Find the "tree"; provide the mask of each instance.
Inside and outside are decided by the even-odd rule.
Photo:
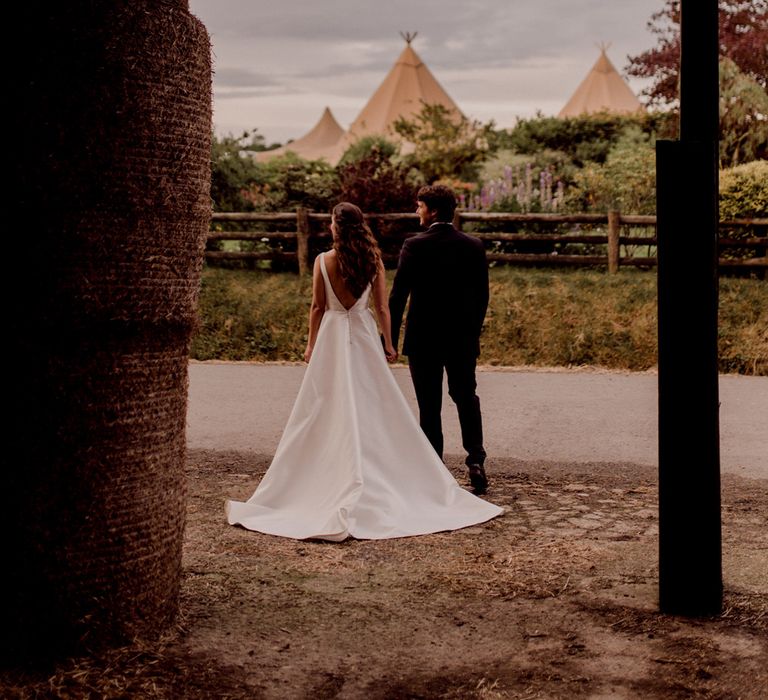
[[[267,146],[264,136],[257,131],[257,128],[250,131],[244,131],[243,134],[239,140],[242,144],[242,149],[246,151],[260,152],[277,149],[282,145],[280,143],[274,142]]]
[[[253,181],[258,180],[259,166],[247,151],[265,150],[252,147],[263,143],[263,137],[255,133],[245,132],[239,138],[230,134],[220,138],[213,134],[211,144],[211,197],[215,211],[246,211],[254,208],[244,193]]]
[[[720,167],[730,167],[755,160],[768,158],[768,93],[752,78],[744,74],[732,60],[723,57],[720,62]]]
[[[720,55],[731,59],[745,75],[749,76],[765,89],[768,83],[768,0],[719,0],[719,33]],[[649,99],[650,104],[662,106],[676,106],[678,98],[680,47],[680,0],[665,0],[665,7],[651,16],[648,27],[657,38],[657,46],[631,58],[625,72],[631,76],[653,79],[653,83],[643,92]]]
[[[203,249],[210,213],[211,64],[208,33],[183,3],[130,2],[29,3],[19,7],[21,44],[36,47],[19,68],[20,86],[10,128],[26,151],[17,167],[15,207],[31,228],[24,247],[35,269],[17,264],[7,273],[15,297],[8,307],[6,346],[15,363],[5,398],[12,409],[7,430],[10,453],[0,477],[4,593],[0,602],[0,656],[35,662],[45,653],[64,654],[163,632],[175,617],[181,581],[181,556],[185,514],[185,429],[188,345],[195,322]]]
[[[379,138],[372,137],[362,140],[348,150],[337,167],[340,183],[340,200],[355,203],[365,212],[385,213],[389,212],[410,211],[415,205],[415,197],[417,186],[409,167],[393,159],[397,156],[396,146]]]
[[[380,135],[369,135],[354,141],[343,154],[338,163],[337,168],[353,162],[359,161],[376,151],[387,158],[391,159],[399,156],[399,146],[393,142]]]
[[[490,149],[490,141],[493,130],[493,122],[484,125],[479,122],[466,119],[463,115],[457,116],[442,105],[424,103],[421,111],[411,120],[400,118],[394,124],[395,131],[414,149],[406,156],[407,162],[420,170],[428,184],[438,180],[449,179],[472,180],[476,179],[479,168]]]
[[[523,154],[535,155],[547,150],[558,152],[580,167],[589,162],[604,163],[611,149],[627,130],[638,129],[652,137],[669,135],[668,116],[662,113],[654,113],[634,115],[622,115],[603,112],[581,116],[562,118],[544,116],[540,113],[531,118],[518,120],[512,129],[497,134],[496,141],[501,147]]]

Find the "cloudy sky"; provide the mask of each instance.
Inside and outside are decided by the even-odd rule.
[[[386,75],[405,44],[398,32],[419,32],[412,46],[467,116],[484,121],[493,119],[498,126],[511,126],[518,115],[557,114],[597,58],[601,42],[609,43],[608,56],[621,73],[628,58],[654,45],[654,38],[646,26],[651,14],[664,6],[660,0],[415,0],[190,0],[190,10],[205,23],[212,38],[214,57],[214,123],[218,134],[235,133],[256,128],[271,142],[300,137],[314,125],[327,105],[344,128],[348,127]],[[632,80],[630,84],[637,93],[645,84]]]

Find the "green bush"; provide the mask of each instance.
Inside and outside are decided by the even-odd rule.
[[[359,139],[353,142],[342,155],[336,167],[341,168],[351,163],[357,162],[366,158],[375,152],[389,159],[396,159],[399,155],[399,145],[396,144],[382,136],[376,135],[371,135]]]
[[[606,113],[595,114],[569,118],[547,117],[540,114],[531,119],[519,119],[514,127],[506,132],[497,132],[496,137],[498,147],[526,154],[536,154],[546,149],[562,152],[578,167],[588,162],[604,163],[611,150],[629,128],[634,128],[651,137],[671,136],[674,125],[666,113],[655,113],[636,115],[618,115]]]
[[[569,207],[575,211],[591,211],[604,212],[610,209],[617,209],[627,214],[655,214],[655,150],[653,138],[636,127],[631,127],[623,134],[610,149],[604,164],[590,163],[575,174],[575,186],[568,191]]]
[[[768,161],[754,161],[720,171],[719,188],[720,220],[768,217]],[[765,255],[764,248],[735,248],[729,246],[721,249],[720,256],[726,258],[758,257]],[[721,237],[732,239],[745,239],[757,235],[753,227],[736,227],[725,229],[721,227],[720,231]],[[742,271],[735,274],[748,274]]]
[[[340,185],[339,199],[357,204],[366,213],[380,213],[410,211],[414,206],[415,196],[419,183],[417,173],[397,159],[398,147],[382,138],[370,137],[360,141],[349,148],[342,158],[337,168]]]
[[[246,132],[240,137],[227,136],[220,139],[213,135],[211,167],[212,171],[211,195],[214,211],[290,211],[302,206],[319,211],[326,212],[338,196],[339,186],[336,171],[324,161],[308,161],[290,152],[263,163],[257,162],[253,157],[254,152],[263,150],[260,135]]]
[[[336,170],[324,160],[306,160],[290,152],[264,163],[260,163],[256,181],[251,184],[256,186],[258,198],[253,200],[259,204],[258,208],[267,211],[291,211],[300,206],[326,213],[339,198],[339,182]]]
[[[475,181],[481,166],[492,147],[493,122],[485,124],[454,113],[442,105],[423,103],[421,111],[410,119],[401,117],[394,124],[394,130],[413,149],[403,156],[406,164],[419,170],[422,174],[426,183],[432,184],[438,181]]]
[[[720,219],[751,218],[768,217],[768,161],[760,160],[736,166],[720,171]]]

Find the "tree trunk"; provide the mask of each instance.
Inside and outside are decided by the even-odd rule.
[[[2,653],[24,658],[88,649],[163,630],[177,611],[185,508],[184,466],[188,344],[195,317],[203,250],[210,216],[210,43],[204,26],[189,13],[186,0],[63,3],[33,2],[17,25],[28,50],[17,67],[22,80],[11,134],[25,148],[16,183],[20,190],[15,204],[34,234],[22,243],[27,262],[5,277],[12,287],[9,348],[14,359],[10,392],[12,460],[2,473],[4,553],[9,594],[2,599]]]

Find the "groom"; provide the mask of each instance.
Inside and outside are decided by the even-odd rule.
[[[402,354],[407,355],[419,409],[421,427],[441,459],[443,451],[441,416],[443,371],[447,374],[449,394],[457,407],[470,481],[476,494],[485,493],[488,483],[483,464],[486,456],[483,445],[482,422],[479,399],[476,394],[476,361],[479,354],[479,339],[489,299],[487,260],[482,242],[457,230],[452,223],[456,202],[453,192],[443,185],[421,187],[417,195],[417,213],[422,226],[428,227],[426,231],[404,241],[389,300],[393,344],[396,349],[406,302],[410,296]]]

